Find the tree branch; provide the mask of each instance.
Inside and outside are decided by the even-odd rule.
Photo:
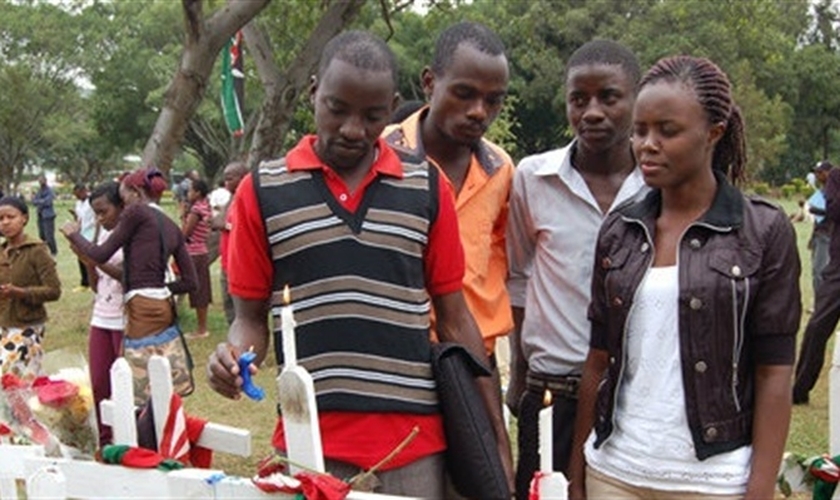
[[[227,40],[268,4],[269,0],[228,0],[225,5],[205,22],[202,16],[203,8],[203,0],[182,0],[184,11],[187,35],[179,66],[165,94],[164,105],[143,151],[143,164],[156,166],[165,172],[169,171],[174,156],[183,139],[188,123],[204,96],[208,80],[216,58]]]
[[[249,166],[253,166],[263,159],[277,156],[282,148],[283,141],[301,92],[308,86],[310,77],[316,69],[322,50],[329,41],[356,18],[366,0],[338,0],[330,4],[296,57],[289,65],[286,73],[275,79],[277,85],[266,86],[266,96],[261,112],[260,120],[249,151]],[[261,74],[261,79],[275,78],[268,74]]]

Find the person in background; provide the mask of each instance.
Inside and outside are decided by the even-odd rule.
[[[123,285],[125,296],[124,308],[126,319],[124,335],[134,339],[141,338],[161,332],[173,324],[175,315],[171,298],[173,294],[187,293],[196,287],[195,270],[186,247],[185,239],[180,229],[163,211],[157,203],[166,187],[162,172],[154,168],[142,168],[125,175],[120,186],[120,196],[125,206],[117,224],[107,239],[100,244],[87,241],[79,233],[79,223],[70,222],[61,227],[61,231],[82,255],[99,264],[106,262],[121,248],[124,258],[123,275]],[[180,270],[179,279],[166,283],[166,272],[170,257],[174,257],[176,264]]]
[[[233,301],[228,289],[227,266],[227,256],[229,252],[229,236],[232,225],[231,220],[231,209],[232,201],[224,206],[221,212],[211,220],[211,228],[219,232],[220,271],[220,284],[224,314],[229,327],[232,323],[235,316]],[[236,192],[241,181],[248,172],[246,164],[241,161],[235,161],[227,164],[223,172],[225,188],[231,193],[231,200]]]
[[[193,169],[187,172],[182,180],[176,186],[173,193],[178,207],[178,213],[179,217],[183,217],[189,206],[188,194],[189,188],[192,182],[200,178],[200,175],[198,171]]]
[[[39,238],[46,243],[53,257],[57,255],[57,247],[55,237],[55,222],[56,214],[54,207],[55,194],[52,188],[48,185],[46,176],[42,174],[38,177],[39,187],[38,191],[33,195],[32,204],[37,208],[37,221]]]
[[[207,199],[208,191],[208,184],[202,179],[197,179],[192,182],[189,188],[187,197],[189,206],[183,220],[181,229],[186,239],[186,246],[196,272],[197,286],[189,294],[190,307],[196,311],[197,319],[196,331],[187,335],[187,338],[199,339],[208,337],[207,317],[208,307],[212,300],[212,288],[210,279],[207,240],[210,230],[211,209]]]
[[[242,381],[236,359],[250,348],[258,355],[251,372],[255,373],[269,346],[268,312],[274,312],[276,362],[284,363],[279,319],[284,285],[290,286],[299,362],[313,374],[327,469],[338,477],[348,477],[374,466],[417,428],[417,436],[376,474],[380,482],[377,492],[433,498],[443,498],[445,438],[431,366],[430,310],[433,305],[437,317],[436,330],[441,341],[462,343],[479,360],[485,356],[482,339],[462,294],[464,263],[452,195],[436,170],[424,163],[404,164],[380,136],[395,107],[398,78],[395,55],[381,39],[365,32],[347,31],[332,39],[325,48],[310,90],[317,134],[306,136],[282,159],[262,163],[257,173],[244,177],[232,204],[233,218],[227,268],[236,314],[226,342],[219,344],[209,360],[208,375],[212,389],[229,398],[240,398]],[[506,440],[497,385],[487,376],[477,380],[498,441]],[[279,419],[272,444],[285,451],[285,429]]]
[[[570,478],[570,499],[646,499],[653,498],[772,499],[791,414],[790,385],[796,338],[801,312],[799,285],[800,266],[794,229],[782,209],[767,200],[742,194],[733,183],[743,179],[746,165],[744,122],[732,97],[728,77],[709,59],[681,56],[660,59],[643,77],[634,110],[633,150],[645,180],[652,190],[642,201],[620,208],[605,221],[598,238],[592,283],[591,346],[583,373]]]
[[[505,282],[508,273],[505,246],[505,235],[508,213],[508,201],[514,169],[512,160],[503,149],[486,139],[484,135],[502,109],[508,86],[509,72],[504,44],[494,32],[485,26],[475,22],[461,22],[446,28],[438,37],[431,65],[423,69],[421,83],[429,103],[396,125],[386,128],[382,135],[404,162],[427,160],[442,173],[442,178],[454,194],[460,239],[464,249],[466,268],[463,284],[463,293],[468,307],[480,330],[497,387],[501,388],[495,354],[496,340],[505,337],[514,326]],[[513,470],[509,440],[497,442],[507,469]]]
[[[808,243],[812,259],[812,284],[815,297],[822,280],[822,274],[830,260],[829,250],[832,230],[832,222],[825,217],[826,202],[824,192],[826,182],[833,166],[829,161],[822,161],[815,166],[813,171],[816,177],[817,185],[815,191],[807,201],[808,212],[813,215],[814,225],[811,237]]]
[[[529,485],[538,466],[538,416],[546,389],[552,392],[554,441],[553,470],[567,472],[577,405],[577,392],[589,342],[589,323],[586,312],[590,299],[591,268],[598,231],[605,217],[619,206],[641,196],[646,189],[630,147],[632,112],[641,71],[635,55],[622,45],[606,40],[598,40],[583,45],[574,52],[567,63],[565,79],[567,117],[575,133],[575,139],[568,146],[524,158],[516,169],[511,196],[507,241],[510,275],[508,281],[515,323],[511,341],[511,378],[506,401],[512,412],[518,416],[519,464],[517,468],[517,499],[528,499]]]
[[[208,196],[208,200],[211,211],[211,231],[207,241],[208,251],[208,259],[210,265],[220,256],[220,230],[215,227],[212,222],[214,218],[219,218],[230,201],[232,196],[231,191],[227,189],[224,178],[218,182],[217,187],[210,192]]]
[[[87,187],[83,184],[76,184],[73,189],[73,193],[76,200],[75,206],[73,210],[73,215],[80,225],[80,234],[89,241],[93,241],[96,228],[96,217],[89,201]],[[80,259],[78,259],[80,275],[80,285],[73,289],[74,293],[88,290],[90,285],[90,279],[88,273],[88,266]]]
[[[797,405],[808,403],[810,393],[819,378],[825,359],[826,346],[840,319],[840,169],[834,168],[829,162],[824,162],[825,185],[822,191],[825,199],[825,209],[817,212],[824,217],[823,224],[828,223],[831,231],[829,240],[828,263],[820,275],[821,282],[815,293],[814,310],[806,326],[799,352],[799,357],[796,366],[793,394],[793,403]]]
[[[98,264],[88,261],[91,266],[91,286],[95,293],[88,340],[88,357],[91,382],[98,422],[100,447],[112,443],[112,429],[102,423],[99,408],[100,401],[111,398],[110,368],[116,359],[121,356],[125,321],[123,306],[124,297],[122,284],[123,274],[123,252],[119,248],[106,263]],[[124,205],[119,193],[119,183],[110,181],[99,185],[91,192],[90,201],[97,223],[93,240],[98,245],[106,241],[119,221]]]
[[[419,100],[408,100],[401,103],[392,115],[390,124],[400,124],[407,118],[426,106],[426,102],[418,99]]]
[[[29,380],[41,375],[41,362],[44,351],[42,346],[46,330],[47,312],[44,303],[59,300],[61,293],[61,286],[55,263],[46,244],[27,235],[24,230],[29,218],[28,208],[25,202],[16,197],[2,197],[0,201],[0,233],[5,238],[0,247],[0,347],[0,374],[10,373]]]

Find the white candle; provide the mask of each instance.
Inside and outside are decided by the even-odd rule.
[[[284,305],[281,309],[281,323],[284,361],[284,367],[292,367],[296,366],[296,357],[295,322],[292,309],[290,305],[290,293],[288,285],[286,285],[283,293]]]
[[[543,400],[544,408],[539,411],[538,426],[540,463],[540,471],[547,473],[553,472],[553,410],[551,392],[546,389]]]

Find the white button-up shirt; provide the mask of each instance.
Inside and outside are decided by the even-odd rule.
[[[583,177],[570,163],[574,141],[567,147],[523,158],[516,170],[511,196],[507,238],[509,266],[508,288],[512,305],[524,308],[525,312],[520,339],[529,370],[540,373],[556,375],[580,374],[588,351],[590,332],[587,310],[591,297],[591,278],[598,232],[605,217]],[[648,190],[638,169],[634,169],[624,181],[609,211],[632,199],[640,199]]]

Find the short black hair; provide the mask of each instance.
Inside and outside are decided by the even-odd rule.
[[[27,204],[24,200],[19,197],[15,196],[5,196],[0,199],[0,207],[5,206],[11,206],[19,211],[28,218],[28,208]]]
[[[209,192],[209,187],[207,181],[201,178],[192,181],[191,187],[194,191],[198,192],[202,197],[206,197]]]
[[[391,123],[397,125],[426,105],[425,102],[421,100],[409,100],[401,103],[391,116]]]
[[[76,191],[86,190],[87,189],[84,183],[76,183],[73,188],[74,193]]]
[[[566,79],[572,68],[585,65],[595,65],[599,64],[612,65],[619,65],[630,79],[636,88],[641,80],[641,70],[639,62],[634,53],[626,47],[614,41],[608,40],[593,40],[583,45],[573,52],[566,65]]]
[[[333,59],[338,59],[360,69],[372,71],[387,71],[391,73],[395,91],[398,86],[398,73],[396,57],[387,44],[380,38],[370,33],[357,30],[352,30],[341,33],[329,41],[322,53],[318,69],[318,79],[320,80]]]
[[[443,31],[437,39],[431,68],[434,73],[441,74],[448,68],[452,61],[455,52],[462,43],[466,43],[483,53],[492,56],[505,55],[505,47],[498,35],[485,25],[479,23],[465,21],[454,24]]]
[[[115,181],[107,181],[95,186],[88,199],[91,201],[104,196],[112,205],[119,207],[123,207],[124,203],[119,193],[120,184]]]

